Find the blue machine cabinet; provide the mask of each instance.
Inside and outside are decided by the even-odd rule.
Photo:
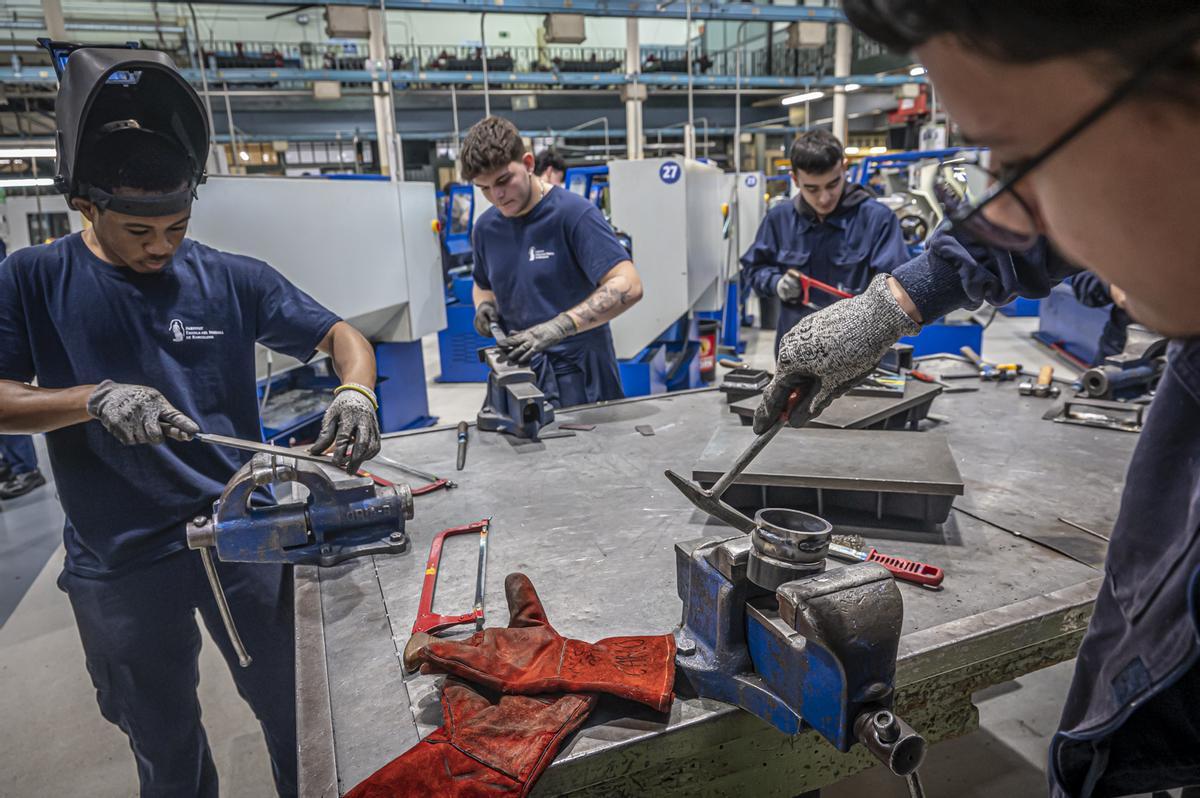
[[[1040,310],[1041,299],[1030,299],[1022,297],[1017,297],[1011,302],[998,308],[999,312],[1010,317],[1038,317]]]
[[[480,336],[474,329],[475,311],[472,298],[473,280],[470,276],[454,278],[446,299],[447,327],[438,333],[439,358],[441,367],[441,374],[436,378],[438,382],[486,382],[488,375],[487,366],[479,360],[478,350],[496,344],[492,338]]]
[[[926,355],[944,353],[958,354],[963,346],[968,346],[982,355],[983,327],[976,322],[947,322],[943,319],[924,326],[918,335],[902,337],[901,342],[914,346],[913,357],[921,357]]]
[[[1111,306],[1094,308],[1082,305],[1075,297],[1071,286],[1065,283],[1055,287],[1047,298],[1041,301],[1041,307],[1038,330],[1034,333],[1034,339],[1054,350],[1064,353],[1068,358],[1085,367],[1095,363],[1104,328],[1110,318]]]

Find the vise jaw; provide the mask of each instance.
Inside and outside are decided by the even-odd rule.
[[[902,598],[889,571],[874,563],[859,563],[825,572],[823,559],[805,575],[774,585],[755,584],[750,575],[764,571],[752,563],[764,550],[759,538],[738,535],[731,537],[708,537],[676,544],[677,586],[683,605],[683,621],[675,633],[678,650],[676,661],[681,680],[699,695],[737,705],[792,736],[809,725],[843,753],[860,741],[899,776],[913,773],[924,756],[925,741],[892,712],[896,659],[903,615]]]
[[[532,369],[502,360],[502,351],[495,346],[479,350],[480,359],[489,367],[485,404],[477,416],[477,425],[479,430],[504,432],[521,438],[536,439],[540,429],[554,421],[554,410],[546,401],[545,394],[536,386],[536,376]]]

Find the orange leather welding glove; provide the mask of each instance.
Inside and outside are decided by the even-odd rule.
[[[595,704],[595,696],[575,695],[543,696],[502,696],[494,703],[467,685],[448,679],[442,690],[443,725],[412,748],[353,788],[344,798],[486,798],[490,796],[526,796],[539,775],[549,765],[567,737],[582,724]]]
[[[675,644],[672,635],[618,637],[607,638],[594,644],[562,637],[551,627],[530,579],[522,573],[512,573],[504,580],[510,619],[508,628],[488,628],[463,641],[443,641],[432,639],[415,654],[423,673],[447,673],[506,694],[531,694],[569,692],[602,692],[643,703],[663,713],[669,709],[673,699]]]

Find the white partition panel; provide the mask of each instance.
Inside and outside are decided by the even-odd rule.
[[[687,260],[688,248],[686,233],[688,209],[683,159],[658,158],[638,161],[618,160],[609,163],[609,187],[613,226],[631,236],[633,260],[644,285],[644,299],[611,323],[617,357],[632,358],[690,308]]]
[[[436,204],[433,184],[310,178],[232,177],[213,176],[201,187],[193,211],[190,236],[212,247],[263,259],[308,293],[376,341],[413,341],[446,326],[441,267],[436,228]]]

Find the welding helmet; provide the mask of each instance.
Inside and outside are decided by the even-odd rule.
[[[61,82],[56,100],[57,150],[56,187],[70,198],[85,197],[100,208],[137,216],[162,216],[181,212],[190,206],[197,186],[204,181],[210,133],[201,99],[165,53],[129,47],[91,47],[40,40],[51,52]],[[165,139],[186,157],[190,166],[187,186],[182,190],[161,194],[135,197],[117,196],[80,178],[90,151],[108,134],[133,130],[144,136]]]

